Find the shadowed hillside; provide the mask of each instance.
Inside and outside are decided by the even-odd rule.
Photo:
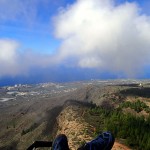
[[[144,88],[131,88],[121,91],[121,94],[128,96],[139,96],[145,98],[150,98],[150,88],[148,87]]]

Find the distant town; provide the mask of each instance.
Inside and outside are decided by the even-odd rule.
[[[29,85],[27,84],[17,84],[13,86],[5,86],[0,88],[0,102],[2,102],[18,100],[22,97],[27,99],[29,101],[31,97],[31,99],[36,98],[38,95],[38,98],[42,97],[43,99],[44,97],[46,98],[61,94],[66,93],[72,92],[83,86],[88,85],[110,85],[121,85],[136,84],[140,86],[141,86],[146,83],[147,85],[149,82],[149,80],[99,80],[91,79],[90,81],[86,81],[69,83],[42,83]]]

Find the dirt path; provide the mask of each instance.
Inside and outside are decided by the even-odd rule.
[[[131,150],[131,149],[124,145],[117,142],[115,142],[113,147],[112,150]]]

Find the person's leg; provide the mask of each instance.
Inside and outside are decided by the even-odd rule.
[[[77,149],[80,150],[111,150],[111,149],[113,146],[115,139],[111,133],[109,132],[104,132],[97,137],[97,138],[87,143],[83,146]]]
[[[62,134],[61,134],[57,136],[54,141],[52,145],[52,150],[69,150],[68,141],[66,135]]]

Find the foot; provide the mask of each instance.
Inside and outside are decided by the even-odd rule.
[[[69,150],[68,141],[66,135],[62,134],[61,134],[57,136],[54,141],[52,145],[52,150]]]
[[[86,143],[85,145],[78,149],[79,150],[111,150],[111,149],[113,145],[115,140],[113,136],[110,132],[104,132],[101,134],[95,139],[90,142]]]

